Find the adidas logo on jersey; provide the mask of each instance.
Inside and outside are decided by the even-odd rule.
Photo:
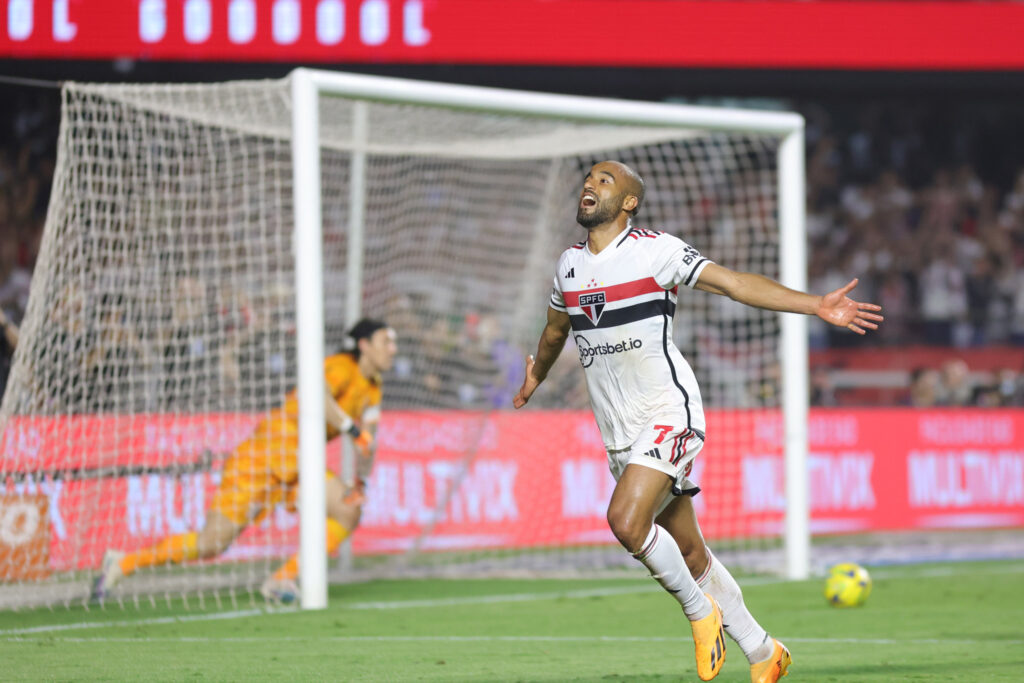
[[[564,277],[566,279],[574,278],[575,276],[574,267],[571,267]]]

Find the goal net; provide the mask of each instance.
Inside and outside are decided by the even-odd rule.
[[[324,336],[328,354],[346,348],[346,325],[361,314],[384,319],[397,331],[399,350],[394,369],[385,375],[383,413],[361,526],[351,539],[351,562],[332,564],[331,578],[501,572],[561,572],[640,567],[616,545],[603,516],[613,483],[587,399],[577,350],[571,341],[527,410],[510,408],[542,326],[559,252],[586,236],[573,220],[581,181],[591,163],[611,157],[629,163],[645,178],[649,194],[635,225],[676,234],[722,265],[780,278],[779,133],[727,127],[737,112],[722,112],[714,126],[703,109],[693,125],[599,119],[605,101],[539,96],[580,105],[581,117],[532,111],[326,93],[319,98]],[[227,459],[298,382],[291,80],[201,85],[65,85],[57,165],[43,242],[0,419],[0,606],[84,603],[106,549],[132,551],[203,526]],[[695,502],[709,543],[727,560],[761,572],[784,570],[785,477],[779,316],[696,291],[681,290],[673,338],[697,372],[708,414],[708,440],[693,476],[704,490]],[[224,553],[208,560],[142,567],[112,590],[110,599],[130,604],[177,597],[228,602],[259,600],[258,587],[275,566],[299,548],[299,515],[281,503],[264,509]],[[328,468],[343,475],[341,439],[327,445]],[[688,109],[619,102],[630,111]],[[361,244],[351,246],[355,216]]]

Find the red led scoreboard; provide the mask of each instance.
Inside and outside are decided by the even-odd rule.
[[[389,63],[736,68],[947,70],[1018,70],[1024,68],[1024,2],[843,1],[753,0],[744,1],[666,0],[0,0],[0,58],[69,59],[211,60],[236,62]]]

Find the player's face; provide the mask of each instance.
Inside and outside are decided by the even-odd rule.
[[[364,343],[360,353],[373,364],[377,372],[386,372],[392,368],[397,351],[397,336],[393,328],[382,328],[373,333]]]
[[[594,166],[585,178],[580,196],[576,220],[584,228],[591,229],[614,220],[622,210],[623,202],[627,195],[613,165],[601,163]]]

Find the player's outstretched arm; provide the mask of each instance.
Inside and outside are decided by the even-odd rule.
[[[764,309],[816,315],[831,324],[849,329],[863,335],[866,329],[875,330],[884,317],[875,312],[882,308],[875,304],[854,301],[846,295],[859,283],[856,277],[843,287],[820,297],[790,289],[773,280],[757,274],[733,271],[716,264],[708,264],[701,273],[695,287],[702,290],[727,296],[739,302]]]
[[[526,372],[523,385],[512,401],[514,406],[517,410],[525,405],[541,382],[545,379],[550,369],[562,350],[567,339],[570,326],[570,320],[568,314],[549,307],[547,315],[547,322],[540,338],[536,354],[526,357]]]
[[[325,392],[325,401],[324,406],[326,422],[338,431],[349,435],[361,456],[367,457],[371,454],[373,446],[373,433],[365,429],[360,429],[355,423],[353,419],[342,410],[328,388]]]

